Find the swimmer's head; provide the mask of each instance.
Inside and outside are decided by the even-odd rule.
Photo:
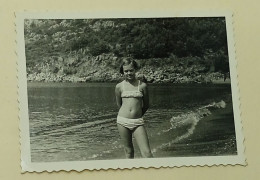
[[[137,70],[139,68],[137,62],[132,58],[128,58],[130,57],[126,58],[123,58],[122,62],[120,66],[120,73],[123,74],[124,74],[124,66],[131,66],[135,69],[133,70]]]

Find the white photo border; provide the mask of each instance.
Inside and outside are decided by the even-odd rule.
[[[235,44],[233,30],[233,16],[231,12],[223,11],[202,11],[153,12],[149,11],[125,12],[82,12],[78,13],[64,12],[47,12],[19,12],[15,13],[16,19],[17,45],[17,52],[18,58],[17,62],[18,74],[18,92],[20,128],[20,134],[21,164],[22,172],[38,172],[47,171],[49,172],[63,170],[68,171],[73,170],[80,171],[84,170],[117,169],[145,168],[154,167],[154,168],[167,167],[196,166],[231,165],[246,165],[246,159],[244,155],[244,137],[242,133],[242,124],[240,116],[240,108],[239,91],[237,75],[237,65],[235,53]],[[226,25],[228,45],[228,51],[231,83],[235,130],[236,130],[237,155],[217,156],[184,157],[176,157],[141,159],[130,159],[100,160],[78,161],[54,162],[41,163],[31,162],[29,126],[28,104],[27,89],[26,64],[24,34],[24,19],[75,19],[108,18],[141,18],[173,17],[225,17],[226,21]]]

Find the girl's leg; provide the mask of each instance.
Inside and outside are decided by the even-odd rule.
[[[119,124],[117,124],[119,133],[122,139],[123,144],[124,146],[126,157],[127,158],[134,158],[134,149],[132,141],[132,131]]]
[[[153,155],[152,155],[149,143],[148,137],[145,129],[144,126],[140,126],[136,128],[134,132],[134,136],[139,147],[142,155],[142,157],[149,158],[153,157]]]

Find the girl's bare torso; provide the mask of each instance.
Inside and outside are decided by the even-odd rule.
[[[133,119],[139,118],[142,117],[142,113],[143,99],[141,97],[135,98],[137,97],[131,97],[127,98],[122,98],[122,104],[119,111],[118,115],[122,117]],[[121,94],[123,91],[123,86],[121,83]]]
[[[134,119],[142,117],[142,98],[122,98],[122,105],[120,109],[118,114],[119,116],[129,118]]]

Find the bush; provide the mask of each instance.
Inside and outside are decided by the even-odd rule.
[[[50,68],[50,71],[55,74],[58,73],[59,69],[60,68],[54,66]]]
[[[64,67],[63,72],[65,73],[63,74],[70,75],[78,73],[77,72],[77,70],[75,68],[71,67]]]

